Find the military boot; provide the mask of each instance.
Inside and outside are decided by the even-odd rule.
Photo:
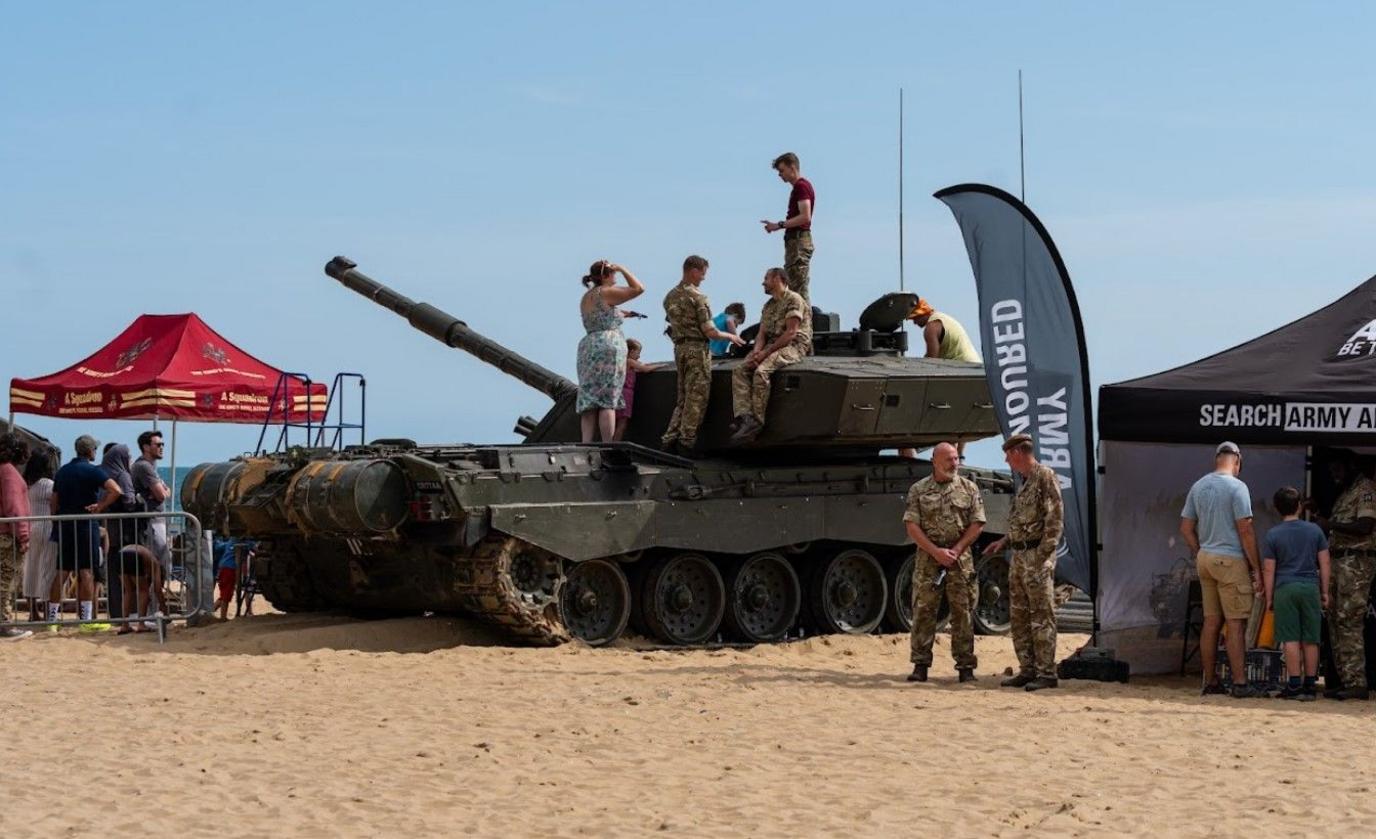
[[[978,681],[973,669],[958,669],[958,682],[962,683]]]
[[[1362,687],[1355,687],[1353,688],[1347,688],[1337,691],[1336,699],[1343,700],[1368,700],[1370,696],[1368,688]]]
[[[1023,687],[1034,680],[1035,676],[1024,673],[1019,673],[1015,675],[1004,679],[1000,682],[1000,686],[1016,688]]]
[[[730,445],[740,445],[752,441],[759,433],[764,426],[752,416],[746,416],[742,421],[739,427],[729,440]]]
[[[1058,687],[1058,679],[1054,677],[1039,676],[1029,681],[1025,686],[1025,690],[1029,692],[1050,688],[1054,688]]]
[[[928,679],[928,666],[918,664],[914,666],[912,673],[907,676],[907,681],[912,682],[926,682]]]

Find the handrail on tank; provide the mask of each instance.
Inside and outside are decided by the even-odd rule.
[[[471,329],[466,323],[429,304],[412,300],[358,271],[354,261],[338,255],[325,266],[325,273],[361,295],[407,319],[411,326],[452,347],[464,350],[556,400],[577,391],[577,385],[568,379],[530,360]]]

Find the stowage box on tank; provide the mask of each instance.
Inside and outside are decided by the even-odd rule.
[[[495,343],[432,305],[416,303],[360,273],[351,261],[337,256],[325,273],[446,344],[467,351],[549,395],[556,402],[544,419],[517,422],[525,442],[488,445],[420,445],[408,440],[384,440],[339,451],[306,449],[197,467],[182,484],[182,505],[215,529],[258,541],[256,572],[259,587],[275,607],[288,611],[334,608],[373,612],[463,611],[502,627],[513,640],[548,644],[574,637],[605,645],[631,626],[670,644],[698,644],[721,638],[751,642],[778,640],[796,632],[906,631],[911,623],[912,548],[900,519],[910,484],[932,472],[929,462],[881,454],[881,449],[987,437],[997,432],[980,365],[907,358],[896,312],[911,308],[908,296],[890,295],[870,307],[859,330],[817,332],[817,354],[775,374],[766,429],[750,447],[726,449],[731,360],[714,362],[712,404],[701,436],[706,454],[690,460],[652,448],[672,412],[675,387],[672,363],[640,375],[629,442],[579,444],[574,383]],[[981,601],[976,621],[986,632],[1004,629],[1007,619],[1002,597],[1006,569],[998,558],[980,563]],[[983,490],[988,518],[986,540],[1003,530],[1014,484],[1005,473],[963,468]]]

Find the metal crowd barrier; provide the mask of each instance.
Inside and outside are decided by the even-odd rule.
[[[29,551],[19,556],[13,606],[16,620],[0,623],[0,627],[37,628],[107,624],[121,626],[121,632],[156,631],[160,643],[165,642],[168,623],[180,620],[194,626],[199,618],[212,613],[214,588],[212,539],[194,515],[181,511],[105,513],[0,518],[0,524],[29,523],[30,529]],[[35,599],[48,605],[38,621],[28,619]],[[82,601],[91,603],[91,617],[82,617]],[[25,592],[47,592],[46,596],[24,597]]]

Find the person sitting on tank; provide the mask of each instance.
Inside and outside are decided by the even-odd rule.
[[[724,310],[712,319],[713,324],[720,332],[737,336],[747,317],[745,305],[740,302],[732,302],[726,306]],[[710,351],[713,358],[724,358],[729,356],[732,345],[727,339],[715,339],[709,342]]]
[[[626,375],[627,345],[622,330],[623,318],[637,314],[616,307],[641,295],[645,287],[628,269],[604,259],[594,262],[582,280],[587,289],[580,301],[580,312],[586,333],[577,346],[578,387],[576,409],[580,417],[582,442],[591,443],[599,432],[602,440],[608,442],[614,439],[617,410],[623,407],[623,389]],[[617,285],[616,277],[620,273],[625,285]]]
[[[732,376],[733,411],[734,415],[732,445],[751,442],[764,428],[772,374],[778,369],[799,362],[811,352],[812,322],[809,307],[800,294],[789,288],[785,270],[779,266],[766,270],[762,285],[769,298],[762,311],[759,331],[752,349]]]
[[[624,406],[616,411],[616,424],[613,438],[616,442],[623,440],[628,425],[633,413],[633,405],[637,374],[650,369],[650,365],[640,361],[642,350],[642,342],[629,337],[626,341],[627,349],[626,371],[622,393]]]
[[[963,326],[950,315],[937,311],[926,299],[920,297],[907,318],[922,329],[925,349],[924,358],[953,360],[978,363],[982,363],[982,359]],[[916,458],[918,452],[912,448],[900,448],[899,453],[901,457]],[[965,445],[963,441],[956,444],[959,460],[963,463]]]

